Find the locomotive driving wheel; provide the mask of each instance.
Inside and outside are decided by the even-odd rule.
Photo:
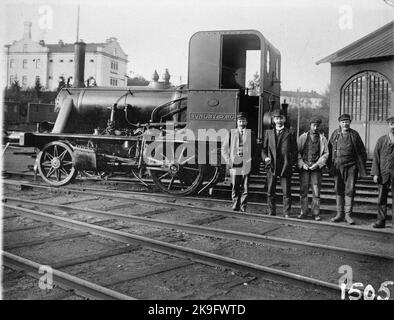
[[[161,190],[167,193],[175,195],[180,195],[184,196],[193,193],[201,184],[203,180],[203,165],[180,164],[172,163],[166,169],[154,170],[150,170],[151,175],[154,182]]]
[[[44,146],[44,147],[39,153],[37,159],[38,169],[41,176],[44,181],[54,186],[62,186],[67,184],[73,180],[77,174],[77,170],[73,167],[73,151],[66,143],[58,141],[53,141]]]

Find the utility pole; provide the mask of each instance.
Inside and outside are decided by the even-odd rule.
[[[300,88],[298,88],[297,91],[297,137],[299,137],[300,131]]]
[[[76,42],[80,41],[79,40],[79,28],[80,12],[80,6],[78,3],[77,12],[77,21],[76,36]]]

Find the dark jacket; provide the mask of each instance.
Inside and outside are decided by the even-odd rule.
[[[363,142],[357,131],[350,128],[349,130],[351,141],[353,148],[356,152],[356,163],[358,170],[360,176],[367,176],[366,169],[366,163],[367,155],[365,147]],[[335,163],[337,155],[337,142],[340,135],[341,131],[340,129],[336,129],[332,134],[329,143],[329,153],[328,166],[330,170],[330,175],[335,175]]]
[[[284,131],[279,144],[278,145],[279,149],[278,152],[280,152],[283,158],[283,164],[282,168],[277,168],[277,153],[275,137],[275,129],[267,130],[265,133],[262,148],[261,155],[263,163],[268,156],[271,160],[271,162],[269,170],[274,173],[279,171],[279,176],[291,176],[292,172],[292,166],[296,164],[297,160],[298,153],[297,146],[297,142],[294,134],[288,129],[284,127]]]
[[[374,150],[373,158],[373,162],[371,171],[371,175],[378,176],[379,183],[384,184],[388,182],[390,178],[394,178],[394,144],[392,144],[388,135],[386,134],[378,139],[377,143]]]

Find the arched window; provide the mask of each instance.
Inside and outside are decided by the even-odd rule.
[[[358,74],[349,79],[344,85],[341,90],[341,114],[346,113],[350,114],[354,121],[375,121],[380,122],[386,119],[391,102],[390,100],[392,87],[386,78],[380,73],[370,71],[366,71]]]
[[[369,78],[369,121],[385,121],[388,115],[389,106],[390,106],[391,87],[388,81],[381,75],[376,73],[372,73]]]

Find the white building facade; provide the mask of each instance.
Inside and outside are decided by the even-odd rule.
[[[74,76],[74,44],[67,44],[60,40],[57,44],[45,44],[43,40],[36,42],[31,39],[31,22],[25,22],[24,29],[24,33],[22,39],[4,47],[4,83],[9,87],[16,79],[23,88],[34,87],[38,77],[42,86],[47,90],[56,90],[60,80],[62,76],[66,82]],[[102,86],[122,87],[127,85],[127,56],[121,48],[116,38],[112,36],[103,43],[86,43],[85,66],[85,84],[87,79],[93,79],[97,85]]]

